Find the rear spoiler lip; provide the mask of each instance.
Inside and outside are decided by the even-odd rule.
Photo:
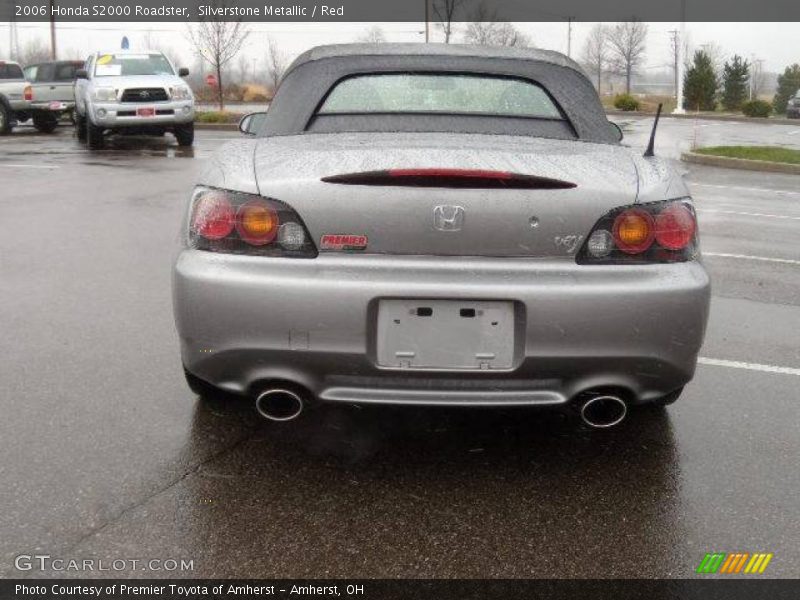
[[[552,178],[502,171],[475,169],[432,168],[404,168],[351,173],[322,177],[322,182],[349,185],[411,187],[489,189],[570,189],[578,186],[574,183]]]

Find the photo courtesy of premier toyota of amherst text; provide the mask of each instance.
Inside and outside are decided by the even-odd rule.
[[[0,363],[0,599],[431,598],[794,598],[800,565],[800,57],[797,40],[800,6],[720,0],[519,3],[513,0],[446,0],[273,4],[253,0],[153,1],[4,0],[0,10],[0,317],[3,351]]]

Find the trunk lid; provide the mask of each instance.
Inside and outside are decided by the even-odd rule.
[[[367,236],[365,252],[413,255],[564,257],[573,255],[597,220],[612,208],[636,202],[638,175],[629,151],[620,146],[509,136],[450,134],[356,133],[352,134],[311,134],[260,139],[255,152],[255,168],[260,194],[289,203],[303,219],[318,247],[324,235]],[[525,176],[530,185],[508,187],[483,180],[455,185],[451,176],[464,170],[486,173],[510,173]],[[422,180],[404,177],[393,179],[386,172],[426,175]],[[379,175],[376,181],[364,181],[360,174]],[[342,176],[350,176],[352,183],[330,182]],[[435,176],[442,175],[440,188]]]

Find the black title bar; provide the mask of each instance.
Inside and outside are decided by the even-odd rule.
[[[773,600],[796,599],[800,593],[800,581],[747,578],[714,578],[679,580],[364,580],[191,580],[139,580],[83,579],[53,580],[42,579],[0,580],[0,599],[5,600],[224,600],[296,599],[332,600],[341,598],[359,600],[489,600],[546,599],[553,598],[602,600],[606,598],[621,600],[646,598],[650,600],[732,600],[766,598]]]
[[[324,2],[301,0],[274,2],[267,0],[0,0],[0,20],[86,22],[132,21],[143,22],[189,22],[205,20],[264,22],[420,22],[426,20],[425,0],[328,0]],[[569,20],[591,22],[601,21],[694,22],[777,22],[800,21],[800,2],[795,0],[642,0],[428,0],[428,20],[435,22],[444,19],[453,22],[486,21],[537,22]]]

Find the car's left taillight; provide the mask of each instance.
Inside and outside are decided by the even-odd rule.
[[[683,262],[696,258],[699,253],[696,216],[690,198],[681,199],[619,207],[609,212],[596,223],[576,257],[578,264],[617,264]]]
[[[32,101],[33,99],[33,90],[32,86],[29,85],[24,88],[23,96],[24,94],[24,100],[27,101]]]
[[[266,256],[282,256],[300,258],[315,258],[318,252],[302,220],[290,206],[277,200],[249,194],[199,186],[194,192],[189,212],[188,247],[214,252]]]

